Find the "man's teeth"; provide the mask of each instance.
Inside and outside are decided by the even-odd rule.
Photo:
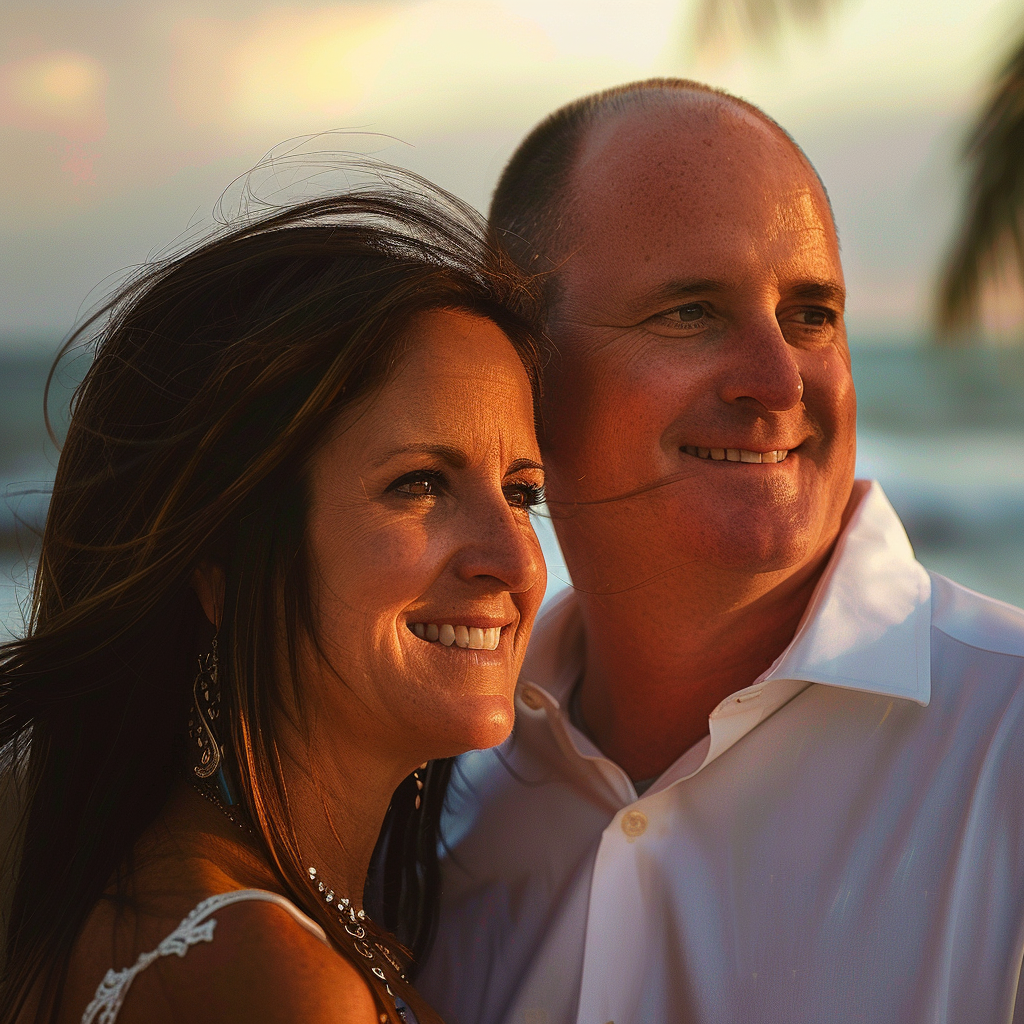
[[[682,450],[687,454],[704,459],[750,463],[773,463],[782,462],[789,455],[789,450],[777,450],[765,452],[760,452],[738,449],[712,448],[692,446],[684,446]]]
[[[438,642],[447,647],[454,645],[460,648],[482,650],[496,650],[499,644],[502,627],[477,628],[458,625],[423,623],[410,623],[409,626],[416,636],[429,642]]]

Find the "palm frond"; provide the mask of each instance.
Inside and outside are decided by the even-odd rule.
[[[841,0],[699,0],[694,27],[698,48],[704,48],[731,36],[744,36],[758,43],[772,43],[777,39],[784,24],[792,22],[809,24],[819,22],[832,9],[838,6]]]
[[[940,282],[937,317],[940,335],[947,338],[977,325],[980,314],[980,296],[985,282],[999,271],[1008,255],[1016,260],[1018,271],[1024,273],[1024,105],[1024,42],[1023,38],[996,81],[992,94],[969,138],[964,156],[973,169],[962,221]]]

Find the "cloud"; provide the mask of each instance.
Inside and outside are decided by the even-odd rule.
[[[347,5],[315,10],[296,8],[269,9],[245,19],[180,18],[174,26],[173,93],[178,116],[189,125],[220,127],[239,134],[273,128],[285,135],[342,127],[381,127],[398,134],[464,126],[467,119],[486,124],[506,110],[519,110],[531,96],[571,94],[595,81],[602,85],[643,68],[616,54],[609,32],[603,48],[570,47],[568,25],[535,19],[535,11],[488,0],[424,0],[420,3]],[[669,0],[643,0],[664,5]]]
[[[107,73],[102,63],[87,54],[63,51],[46,53],[10,62],[0,66],[0,125],[31,131],[54,133],[79,143],[95,141],[103,136],[107,129],[106,109]]]

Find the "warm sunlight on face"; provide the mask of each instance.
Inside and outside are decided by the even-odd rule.
[[[541,551],[530,521],[530,508],[540,500],[544,479],[536,443],[530,382],[511,343],[493,323],[467,313],[433,312],[418,317],[408,330],[411,347],[395,377],[374,397],[350,410],[313,462],[308,537],[313,592],[324,658],[304,671],[300,688],[320,720],[383,750],[414,752],[416,762],[494,744],[506,738],[513,722],[513,690],[546,579]]]
[[[695,560],[726,573],[789,572],[820,557],[834,539],[854,480],[856,406],[843,318],[845,292],[838,247],[824,195],[809,168],[781,135],[760,122],[724,108],[712,117],[669,104],[595,128],[583,152],[574,186],[580,195],[577,245],[560,274],[560,297],[550,333],[567,358],[552,366],[545,388],[551,508],[577,588],[617,593],[652,579],[671,587],[674,567],[683,571]],[[626,537],[634,537],[637,550],[625,557]]]

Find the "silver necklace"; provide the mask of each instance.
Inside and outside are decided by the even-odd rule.
[[[246,821],[235,816],[229,807],[224,804],[218,797],[195,779],[190,777],[189,782],[194,790],[205,799],[216,807],[234,824],[249,835],[255,837],[255,833],[252,828]]]
[[[370,970],[385,986],[389,995],[394,997],[386,975],[379,963],[380,958],[384,960],[404,983],[408,981],[402,966],[387,945],[371,937],[366,929],[368,925],[373,927],[363,909],[356,910],[349,898],[335,895],[335,891],[321,880],[317,867],[311,866],[307,870],[308,877],[326,904],[338,913],[339,922],[350,939],[357,954],[371,963]]]
[[[336,895],[335,891],[322,880],[316,867],[310,866],[307,870],[309,880],[326,905],[338,913],[339,923],[350,940],[355,952],[369,962],[370,972],[384,984],[389,996],[394,997],[385,972],[379,964],[382,959],[402,981],[408,982],[403,966],[387,945],[370,935],[367,926],[376,930],[362,908],[357,911],[348,897]],[[251,836],[255,836],[253,829],[246,821],[235,816],[219,798],[197,782],[191,780],[192,788],[221,811],[230,821]]]

